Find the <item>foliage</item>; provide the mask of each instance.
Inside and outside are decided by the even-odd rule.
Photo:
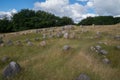
[[[82,25],[93,25],[91,24],[100,25],[109,25],[116,24],[120,22],[120,17],[115,17],[115,18],[112,16],[98,16],[96,17],[87,17],[87,18],[82,20],[82,21],[77,24]]]
[[[14,31],[18,31],[30,29],[43,28],[55,26],[60,26],[73,24],[73,23],[72,19],[67,17],[63,17],[61,18],[54,15],[50,13],[42,11],[38,10],[40,11],[36,11],[27,9],[22,9],[22,10],[15,14],[13,16],[11,19],[12,20],[9,20],[6,18],[2,20],[0,20],[0,31],[1,33]]]

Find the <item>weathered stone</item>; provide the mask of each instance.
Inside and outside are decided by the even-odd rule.
[[[76,79],[74,80],[90,80],[90,77],[88,75],[81,73],[83,74],[79,74],[81,75]]]
[[[101,46],[100,45],[96,45],[98,46],[95,46],[96,51],[97,50],[101,50]]]
[[[14,43],[10,40],[8,40],[6,44],[9,46],[12,46],[13,44]]]
[[[120,40],[120,35],[116,35],[114,38],[114,39],[119,40]]]
[[[120,45],[119,45],[115,47],[118,49],[120,49]]]
[[[29,41],[30,42],[27,42],[28,47],[29,46],[33,46],[33,43]]]
[[[102,60],[104,64],[109,64],[110,62],[111,61],[107,58],[105,58]]]
[[[22,42],[20,41],[16,41],[16,45],[21,46],[22,46]]]
[[[19,73],[21,69],[20,65],[17,63],[13,61],[9,63],[10,64],[6,66],[3,71],[3,77],[8,78],[9,78]]]
[[[41,40],[37,37],[33,40],[37,41]]]
[[[65,33],[63,37],[66,39],[68,39],[69,38],[69,34],[67,33]]]
[[[109,53],[105,50],[100,50],[99,53],[105,55]]]
[[[66,51],[70,49],[71,47],[69,45],[65,45],[63,48],[64,51]]]
[[[46,41],[42,41],[41,43],[40,41],[40,46],[44,47],[45,45],[46,47]]]

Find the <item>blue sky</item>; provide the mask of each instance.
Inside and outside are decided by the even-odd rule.
[[[2,16],[7,15],[9,16],[7,17],[10,17],[12,12],[13,13],[20,11],[22,9],[27,9],[25,8],[36,10],[41,10],[46,11],[61,17],[63,16],[67,16],[71,18],[76,22],[80,21],[80,20],[85,18],[89,16],[107,15],[118,16],[120,16],[120,0],[0,0],[0,20]]]
[[[6,11],[14,9],[19,10],[26,8],[32,9],[34,7],[34,3],[37,2],[43,2],[46,0],[0,0],[0,11]],[[72,4],[73,4],[77,2],[78,3],[82,5],[84,5],[88,2],[87,1],[81,2],[83,1],[69,0],[71,5]]]

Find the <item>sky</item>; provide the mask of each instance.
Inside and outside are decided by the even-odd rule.
[[[12,15],[12,14],[16,13],[22,9],[30,9],[38,11],[36,10],[42,10],[48,12],[49,12],[56,15],[57,16],[64,17],[62,16],[67,16],[73,19],[76,23],[89,16],[93,16],[92,17],[101,15],[102,16],[110,16],[108,15],[115,16],[120,16],[120,0],[0,0],[0,19],[4,17],[3,16],[11,17]]]

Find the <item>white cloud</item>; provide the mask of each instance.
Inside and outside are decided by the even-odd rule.
[[[12,15],[13,14],[17,13],[17,10],[15,9],[13,9],[6,12],[4,11],[0,11],[0,19],[3,19],[5,17],[9,18],[9,20]]]
[[[82,19],[82,15],[85,14],[86,14],[87,10],[87,8],[82,5],[81,5],[77,3],[71,4],[70,5],[69,0],[47,0],[44,2],[36,2],[34,5],[34,9],[37,10],[43,10],[54,14],[61,17],[63,16],[67,16],[71,18],[76,22],[80,21]]]
[[[96,12],[97,13],[101,15],[114,15],[112,16],[116,15],[120,15],[120,0],[91,0],[94,2],[93,5]]]
[[[78,1],[85,2],[90,0],[76,0]]]

